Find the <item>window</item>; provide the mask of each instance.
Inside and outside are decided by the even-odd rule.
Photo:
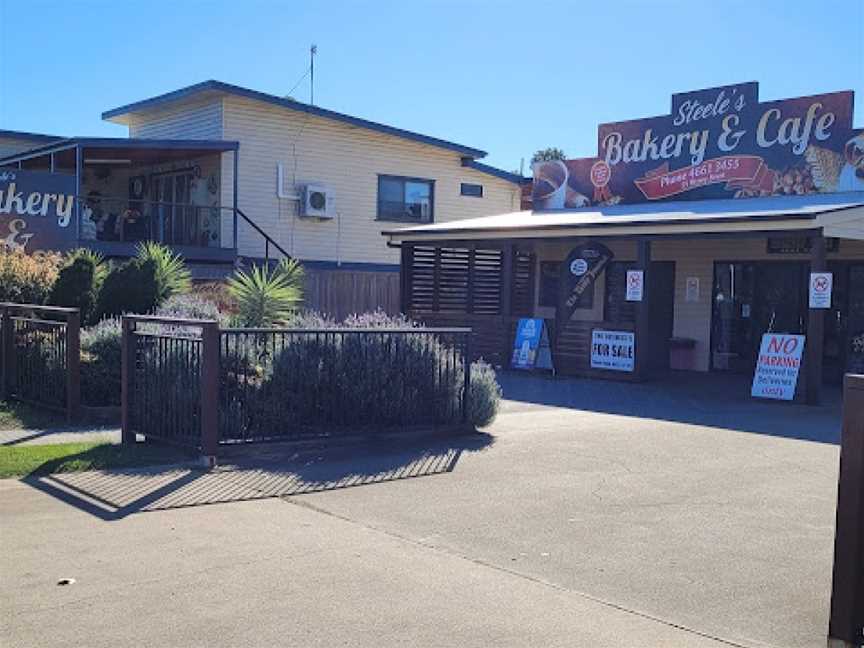
[[[434,181],[422,179],[381,175],[378,181],[378,219],[424,223],[433,221]]]
[[[461,196],[475,197],[482,198],[483,196],[483,186],[479,184],[465,183],[461,183]]]
[[[637,264],[633,262],[610,262],[605,271],[605,305],[604,320],[611,323],[622,324],[635,323],[635,302],[627,302],[626,297],[626,272],[637,268]]]

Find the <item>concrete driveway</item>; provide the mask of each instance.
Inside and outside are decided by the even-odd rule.
[[[387,443],[366,451],[354,449],[295,455],[272,449],[217,472],[201,473],[182,468],[109,475],[90,473],[28,483],[0,481],[2,646],[212,646],[216,645],[375,646],[823,646],[826,634],[838,458],[839,408],[836,394],[821,408],[751,402],[741,396],[741,386],[715,379],[636,385],[505,375],[506,404],[486,437],[431,442]],[[76,578],[74,585],[55,585],[62,576]]]

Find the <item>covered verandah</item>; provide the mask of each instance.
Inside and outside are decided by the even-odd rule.
[[[170,246],[190,261],[232,263],[236,257],[238,217],[243,217],[237,208],[237,169],[239,144],[234,141],[210,140],[186,140],[76,137],[60,140],[0,159],[0,167],[60,174],[71,178],[74,189],[74,235],[77,245],[94,249],[109,257],[131,257],[139,241],[154,240]]]
[[[475,329],[474,353],[507,368],[519,317],[543,318],[551,334],[553,364],[558,374],[633,381],[641,381],[665,373],[670,367],[702,371],[752,373],[759,340],[765,331],[807,335],[796,400],[819,403],[824,376],[832,381],[862,361],[864,325],[864,197],[860,194],[823,195],[650,204],[541,212],[526,211],[455,222],[385,231],[390,244],[402,249],[401,295],[403,311],[413,318],[433,325],[467,325]],[[590,304],[563,318],[560,310],[562,265],[571,249],[588,241],[603,242],[615,257],[594,284]],[[632,371],[612,371],[591,366],[592,337],[595,330],[633,332],[635,355]],[[833,271],[837,281],[831,309],[820,310],[807,308],[808,271]],[[641,301],[627,301],[624,276],[631,269],[643,271],[644,287]]]

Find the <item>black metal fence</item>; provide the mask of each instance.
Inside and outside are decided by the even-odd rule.
[[[829,630],[829,645],[853,647],[864,645],[864,375],[846,375],[844,390],[843,417],[834,555],[833,581]]]
[[[462,423],[467,415],[468,329],[330,329],[311,330],[230,329],[220,332],[220,443],[277,439],[291,439],[364,433],[410,426],[436,426]]]
[[[80,404],[80,317],[78,309],[7,303],[0,303],[0,355],[2,362],[0,369],[0,399],[10,398],[65,412],[70,420],[77,416]]]
[[[197,449],[206,455],[215,455],[219,444],[301,439],[387,432],[401,428],[463,425],[467,419],[470,388],[470,329],[220,329],[215,321],[129,316],[123,318],[123,378],[122,401],[124,441],[131,441],[139,434]]]
[[[122,378],[121,397],[123,442],[133,442],[137,434],[215,455],[215,448],[211,438],[215,433],[215,395],[213,391],[218,362],[218,329],[218,322],[149,316],[124,316],[122,322]]]

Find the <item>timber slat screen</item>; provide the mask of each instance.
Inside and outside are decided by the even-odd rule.
[[[0,378],[0,399],[10,398],[65,412],[70,421],[77,415],[80,403],[80,317],[78,309],[7,303],[0,303],[0,345],[2,357],[2,374]]]
[[[313,438],[393,430],[413,426],[432,426],[462,423],[466,418],[469,329],[333,329],[225,329],[220,333],[220,443]]]
[[[496,365],[506,365],[516,321],[521,316],[530,316],[534,308],[536,256],[532,253],[510,247],[492,248],[469,245],[441,245],[413,245],[405,247],[403,257],[403,310],[412,318],[431,326],[466,326],[472,328],[472,360],[481,357]],[[513,274],[511,278],[504,277],[508,270]]]

